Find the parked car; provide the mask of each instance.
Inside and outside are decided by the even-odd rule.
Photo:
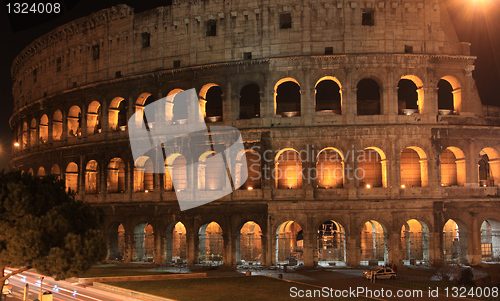
[[[397,277],[396,272],[393,271],[392,268],[388,267],[376,267],[371,269],[363,271],[363,276],[366,280],[370,280],[372,279],[372,275],[375,275],[375,279],[396,279]]]
[[[12,290],[13,286],[9,284],[11,283],[10,282],[7,278],[7,280],[5,280],[2,293],[4,295],[12,294]]]

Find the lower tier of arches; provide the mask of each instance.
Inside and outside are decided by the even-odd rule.
[[[347,201],[337,203],[312,201],[292,202],[274,202],[254,204],[234,203],[213,203],[183,212],[178,211],[173,204],[127,204],[101,205],[106,214],[105,234],[108,242],[108,260],[165,263],[178,263],[216,265],[256,264],[261,265],[300,264],[307,266],[345,266],[396,264],[403,265],[435,264],[439,262],[477,264],[485,262],[500,262],[500,207],[497,200],[477,200],[446,202],[429,200],[415,200],[411,203],[398,201],[351,202]]]

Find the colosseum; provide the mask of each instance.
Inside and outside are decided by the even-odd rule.
[[[500,205],[497,185],[500,181],[500,110],[484,109],[472,76],[475,58],[470,53],[470,44],[459,41],[441,0],[340,0],[270,1],[174,0],[171,5],[137,13],[130,6],[120,5],[102,10],[64,25],[35,40],[16,57],[12,67],[14,111],[10,121],[15,144],[11,165],[36,176],[56,175],[76,197],[104,210],[109,261],[228,265],[249,264],[269,266],[286,263],[307,266],[350,266],[388,264],[416,265],[458,262],[472,265],[500,261]],[[175,94],[195,87],[207,126],[231,126],[241,130],[246,154],[233,154],[227,164],[236,171],[248,168],[248,180],[228,195],[206,205],[181,212],[175,193],[194,185],[208,194],[234,185],[218,178],[225,170],[203,163],[213,152],[201,152],[186,141],[165,148],[167,174],[148,172],[153,160],[146,156],[133,160],[128,133],[130,117],[158,99],[169,96],[171,113],[162,115],[173,125],[187,123],[187,116],[177,113]],[[198,171],[191,168],[195,161],[201,163]],[[154,127],[154,117],[146,123]]]

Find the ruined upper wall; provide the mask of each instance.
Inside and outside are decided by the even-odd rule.
[[[375,53],[398,53],[468,55],[467,45],[459,42],[443,5],[437,0],[407,0],[377,1],[371,0],[303,1],[299,3],[290,0],[268,1],[223,1],[219,0],[201,1],[174,0],[173,5],[134,14],[132,8],[122,5],[103,10],[60,27],[34,41],[14,61],[12,68],[13,92],[17,108],[37,99],[70,89],[123,76],[142,74],[152,71],[215,63],[241,61],[251,52],[251,59],[263,59],[277,57],[338,54]],[[287,13],[291,18],[291,28],[287,28]],[[215,24],[215,29],[210,32],[210,26]],[[149,37],[149,46],[145,45]]]

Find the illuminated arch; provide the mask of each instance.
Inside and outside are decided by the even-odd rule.
[[[150,192],[153,190],[154,182],[154,172],[152,160],[146,156],[141,156],[136,160],[134,170],[134,192]]]
[[[72,162],[67,165],[67,166],[65,174],[65,182],[68,193],[78,193],[78,177],[79,173],[77,164],[73,162]]]
[[[479,167],[479,182],[481,186],[497,186],[500,179],[500,158],[499,154],[495,149],[490,147],[485,147],[487,148],[483,148],[479,154],[478,169]]]
[[[494,219],[488,219],[483,221],[481,225],[481,240],[482,262],[500,262],[500,222]]]
[[[23,149],[25,149],[27,148],[29,144],[28,137],[28,126],[27,122],[23,122],[22,131],[22,142],[21,144]]]
[[[429,229],[427,225],[423,222],[419,220],[415,219],[410,219],[402,226],[401,231],[401,246],[403,263],[406,265],[425,264],[429,262]]]
[[[376,187],[382,187],[386,188],[388,183],[387,172],[387,162],[385,153],[381,149],[377,147],[367,147],[361,153],[357,154],[358,166],[364,173],[361,175],[356,175],[360,178],[359,183],[359,187],[369,188]]]
[[[253,190],[254,189],[260,189],[261,187],[262,172],[261,167],[261,155],[252,149],[248,149],[240,152],[236,157],[236,164],[235,187],[239,187],[241,189]],[[244,169],[246,169],[247,177],[246,181],[242,184],[242,174],[244,173]],[[245,154],[245,161],[243,161],[243,154]]]
[[[182,222],[179,221],[170,223],[166,230],[165,237],[165,262],[181,263],[185,263],[187,256],[187,232],[186,228]]]
[[[109,128],[112,130],[118,130],[122,127],[127,127],[127,112],[126,103],[123,97],[116,97],[111,100],[108,112],[108,118]]]
[[[237,233],[236,244],[236,258],[237,262],[248,263],[262,263],[262,230],[259,224],[253,221],[248,221],[241,226],[240,226]]]
[[[62,114],[60,110],[56,110],[53,115],[52,122],[52,139],[55,140],[60,140],[63,132],[63,118]]]
[[[458,79],[453,76],[448,75],[443,77],[442,77],[438,83],[438,108],[440,114],[449,114],[448,110],[449,111],[455,112],[458,114],[460,114],[462,110],[462,87]]]
[[[448,263],[454,263],[458,262],[463,263],[467,263],[468,253],[467,230],[465,224],[458,220],[449,219],[443,227],[443,244],[442,248],[444,261]]]
[[[48,142],[48,130],[49,120],[47,115],[45,114],[40,118],[39,131],[39,140],[41,143],[45,143]]]
[[[122,223],[117,222],[113,222],[108,228],[108,257],[107,255],[108,260],[114,260],[123,261],[125,256],[126,247],[125,242],[125,229]]]
[[[318,264],[324,266],[330,266],[333,262],[334,266],[345,265],[346,257],[346,253],[345,232],[344,228],[341,224],[334,220],[329,220],[322,223],[317,230],[318,232],[317,242],[318,250]]]
[[[222,190],[225,184],[225,180],[227,176],[222,156],[215,156],[215,153],[211,151],[207,151],[200,156],[198,160],[198,190]]]
[[[81,110],[79,106],[72,106],[69,111],[68,114],[67,120],[68,132],[68,136],[71,137],[77,137],[81,135],[82,118],[81,114]]]
[[[168,156],[165,163],[166,172],[164,176],[164,184],[165,190],[170,190],[183,191],[187,189],[188,185],[187,165],[187,161],[185,157],[181,154],[173,154]]]
[[[89,104],[87,112],[87,134],[91,135],[94,134],[100,133],[101,129],[101,106],[99,102],[98,101],[94,101]]]
[[[440,160],[441,166],[441,186],[464,186],[466,181],[466,165],[465,156],[462,150],[456,147],[448,147],[442,152]]]
[[[288,77],[279,80],[274,87],[274,105],[275,115],[279,115],[285,117],[301,116],[301,91],[299,82],[293,78]],[[283,89],[287,89],[288,90],[280,91]],[[281,91],[282,95],[279,94]]]
[[[423,82],[418,76],[412,75],[403,75],[398,84],[398,98],[399,102],[398,107],[400,110],[400,114],[411,115],[412,110],[417,110],[420,114],[424,114],[425,102],[424,93]],[[401,103],[406,100],[401,98],[409,97],[412,98],[411,95],[413,91],[410,91],[410,89],[414,89],[415,96],[414,103],[412,99],[410,102]],[[403,80],[407,80],[412,82],[414,87],[410,87],[410,85],[403,85]]]
[[[427,187],[429,183],[428,182],[428,165],[427,156],[425,152],[420,148],[415,146],[410,146],[403,150],[400,155],[401,163],[400,169],[401,173],[401,188],[412,187]]]
[[[361,265],[383,265],[387,264],[388,259],[387,238],[387,232],[385,227],[379,222],[375,220],[369,220],[364,223],[361,230],[361,244],[360,248],[361,256]]]
[[[111,193],[120,193],[126,191],[125,165],[124,161],[120,158],[114,158],[110,160],[110,161],[107,167],[107,191]]]
[[[200,227],[198,232],[199,238],[199,263],[221,265],[224,259],[224,248],[223,231],[220,225],[216,222],[212,221],[212,222],[205,224]]]
[[[276,264],[285,263],[289,263],[291,259],[295,259],[299,263],[303,261],[303,230],[302,226],[298,223],[292,220],[286,221],[280,224],[276,230],[276,242],[275,246],[276,254]]]
[[[35,118],[34,117],[31,121],[30,128],[30,146],[32,147],[36,145],[37,143],[37,122]]]
[[[328,76],[324,76],[316,82],[315,87],[315,104],[317,112],[333,113],[341,115],[342,113],[342,86],[340,82],[336,77]]]
[[[302,171],[302,161],[300,157],[300,153],[293,149],[289,148],[285,148],[278,152],[275,158],[275,182],[277,189],[298,189],[302,188],[302,182],[303,178]]]
[[[45,170],[43,166],[40,166],[37,172],[37,176],[39,177],[43,177],[47,175],[46,174]]]
[[[319,152],[316,159],[317,180],[317,184],[318,188],[342,188],[344,185],[344,160],[343,155],[340,150],[332,147],[328,147]]]
[[[92,194],[99,193],[100,191],[100,171],[98,162],[96,160],[92,160],[87,163],[85,170],[85,192],[88,193]]]

